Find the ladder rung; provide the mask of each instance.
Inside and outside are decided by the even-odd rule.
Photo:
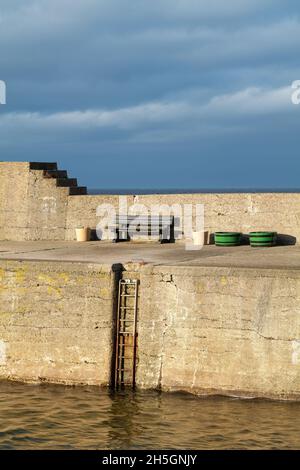
[[[134,310],[134,306],[120,306],[120,309],[130,309]]]
[[[135,320],[121,319],[119,319],[119,321],[126,322],[130,322],[130,323],[135,321]]]
[[[129,294],[122,294],[122,292],[120,296],[123,297],[128,297],[135,298],[135,295]]]
[[[129,286],[134,286],[138,283],[136,281],[138,280],[129,281],[131,282],[126,282],[125,280],[121,280],[121,285],[125,285],[126,286],[131,285]]]
[[[123,369],[117,368],[117,371],[122,372],[132,372],[132,369],[130,368],[125,368]]]
[[[130,336],[134,336],[135,335],[131,332],[123,331],[119,331],[119,334],[130,335]]]

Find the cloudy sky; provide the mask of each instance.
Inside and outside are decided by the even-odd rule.
[[[116,188],[300,188],[300,158],[299,153],[300,107],[291,103],[291,82],[300,79],[300,0],[25,0],[0,0],[0,80],[5,80],[7,87],[7,105],[0,105],[0,160],[58,161],[60,166],[89,187]]]

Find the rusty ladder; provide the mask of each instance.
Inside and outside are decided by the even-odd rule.
[[[115,357],[115,363],[114,386],[115,389],[122,388],[129,386],[134,388],[135,384],[136,363],[137,341],[137,326],[138,292],[138,280],[121,279],[119,282],[117,315],[116,332]]]

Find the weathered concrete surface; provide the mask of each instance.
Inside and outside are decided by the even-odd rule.
[[[29,162],[11,162],[13,163],[0,162],[0,240],[63,240],[65,237],[67,205],[69,192],[68,188],[60,187],[56,187],[56,180],[44,178],[42,170],[31,170]]]
[[[85,226],[95,230],[98,223],[101,221],[102,217],[97,217],[97,207],[103,204],[109,204],[114,207],[117,212],[119,205],[119,195],[84,195],[74,197],[70,196],[68,199],[68,208],[67,212],[65,238],[67,240],[75,240],[75,230],[76,226]],[[128,205],[133,204],[134,200],[134,196],[127,196]]]
[[[221,266],[255,268],[289,268],[300,269],[300,249],[299,245],[291,246],[279,246],[268,248],[253,248],[249,246],[231,247],[218,247],[214,245],[204,246],[200,251],[187,251],[184,244],[135,243],[129,242],[115,243],[100,241],[83,243],[62,241],[8,242],[0,242],[0,259],[32,260],[73,261],[87,263],[99,263],[109,264],[120,263],[125,264],[130,262],[139,263],[151,263],[157,265],[216,266]]]
[[[212,194],[162,194],[127,196],[127,204],[141,204],[145,206],[145,210],[150,210],[151,206],[181,205],[183,210],[184,204],[203,204],[205,212],[205,229],[212,233],[216,231],[240,231],[244,233],[257,230],[268,230],[275,231],[296,240],[300,241],[300,193],[219,193]],[[118,212],[119,204],[119,197],[110,195],[92,195],[88,196],[69,197],[66,227],[66,240],[75,240],[75,230],[76,224],[87,225],[94,230],[101,219],[96,214],[97,206],[103,204],[111,204]]]
[[[300,398],[300,247],[296,245],[257,249],[246,246],[227,248],[208,246],[199,251],[186,251],[183,243],[164,245],[157,244],[92,242],[81,244],[67,240],[74,240],[76,226],[83,225],[95,229],[100,219],[95,212],[99,204],[110,204],[118,210],[119,196],[70,196],[69,188],[57,186],[56,179],[47,179],[38,164],[0,162],[0,239],[9,241],[0,243],[0,377],[19,380],[107,385],[110,379],[116,290],[116,279],[123,268],[123,277],[140,278],[138,325],[139,338],[137,380],[138,386],[171,390],[183,390],[198,394],[217,393],[245,396],[261,396],[273,398]],[[293,243],[300,240],[300,194],[193,194],[128,196],[127,203],[145,204],[145,211],[154,205],[205,204],[205,229],[210,231],[231,230],[247,233],[252,230],[274,230],[284,235],[286,242]]]
[[[248,397],[262,397],[288,399],[300,399],[300,270],[248,269],[240,268],[161,266],[157,267],[142,267],[141,272],[141,282],[139,322],[139,360],[137,372],[137,382],[140,387],[187,391],[197,394],[221,394]]]
[[[58,383],[108,385],[110,378],[112,347],[113,304],[115,297],[115,273],[110,266],[90,264],[1,260],[0,265],[0,378],[33,382],[44,381]]]
[[[57,187],[55,178],[43,178],[43,171],[31,170],[29,172],[28,199],[28,210],[27,231],[26,240],[63,240],[65,236],[67,209],[69,193],[69,189],[65,187]]]
[[[0,239],[7,240],[75,240],[75,228],[79,225],[88,226],[94,230],[103,217],[97,216],[97,206],[104,204],[110,204],[119,212],[119,195],[69,195],[69,189],[65,187],[57,187],[55,179],[44,178],[42,170],[33,169],[28,162],[20,163],[0,162]],[[205,211],[205,229],[211,232],[220,231],[240,231],[244,233],[254,230],[272,230],[284,235],[295,241],[300,240],[300,193],[235,193],[227,194],[176,194],[132,195],[126,197],[128,206],[135,204],[144,205],[146,211],[153,207],[179,205],[183,208],[184,204],[203,204]]]
[[[116,275],[111,267],[117,261],[123,264],[123,277],[140,279],[138,322],[138,356],[137,383],[139,387],[186,391],[197,394],[219,394],[290,399],[300,399],[300,248],[296,246],[255,249],[249,247],[223,248],[208,246],[199,252],[187,252],[179,245],[140,244],[124,243],[115,245],[107,243],[31,242],[1,242],[0,249],[0,377],[33,381],[43,380],[68,383],[108,384],[112,355],[113,313]],[[119,264],[114,270],[122,269]],[[147,264],[140,262],[143,257]]]
[[[17,240],[26,240],[26,234],[28,211],[28,195],[29,173],[29,163],[8,163],[0,162],[0,240],[6,239]]]
[[[156,204],[160,205],[165,204],[170,205],[178,203],[181,204],[204,204],[205,214],[205,228],[211,232],[220,231],[240,231],[244,233],[256,230],[269,230],[292,236],[299,240],[300,238],[300,193],[213,193],[206,194],[188,194],[142,195],[135,196],[135,203],[144,204],[149,207]]]

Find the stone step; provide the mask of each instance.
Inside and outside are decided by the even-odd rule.
[[[57,170],[57,163],[41,162],[31,162],[29,163],[31,171],[32,170]]]
[[[70,187],[69,191],[69,195],[86,195],[87,193],[87,188],[85,187]]]
[[[57,178],[56,182],[58,187],[77,187],[77,179],[75,178]]]
[[[67,178],[67,171],[63,170],[44,170],[44,175],[42,175],[46,178]]]

